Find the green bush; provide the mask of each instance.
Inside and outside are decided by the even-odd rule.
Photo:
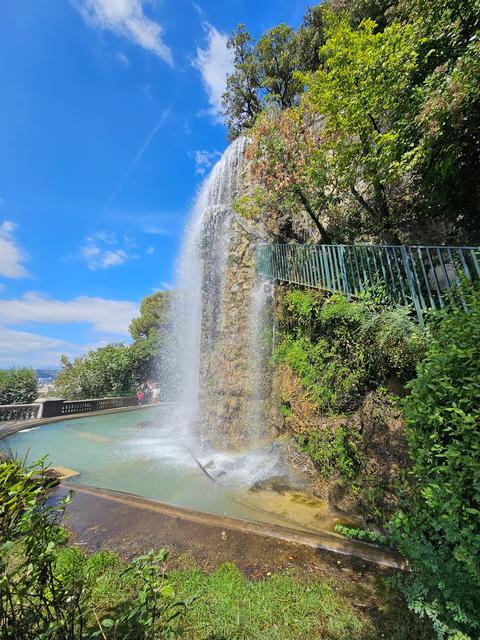
[[[5,640],[92,640],[97,637],[106,640],[142,640],[177,636],[171,622],[183,613],[189,601],[177,599],[165,572],[166,553],[162,551],[137,557],[125,567],[118,566],[118,560],[110,554],[102,553],[89,557],[79,549],[68,546],[68,535],[60,525],[69,498],[59,503],[47,499],[56,481],[46,479],[42,460],[28,467],[21,462],[8,458],[0,460],[0,637]]]
[[[329,477],[337,473],[346,479],[353,480],[360,466],[360,434],[343,426],[339,426],[333,429],[326,428],[321,430],[311,430],[307,436],[299,436],[297,441],[300,449],[309,455],[322,476]]]
[[[355,409],[366,392],[385,385],[393,376],[405,384],[414,374],[416,364],[424,353],[425,338],[423,332],[410,317],[407,309],[378,306],[369,298],[353,301],[338,293],[327,298],[311,290],[304,291],[296,290],[285,294],[280,303],[280,319],[281,339],[276,351],[276,359],[289,365],[297,375],[322,410],[332,413]]]
[[[458,631],[477,639],[480,635],[480,305],[480,290],[464,291],[464,299],[470,310],[467,315],[459,307],[440,312],[435,319],[425,360],[419,365],[417,378],[410,383],[410,394],[404,404],[411,461],[411,483],[407,488],[403,507],[393,521],[393,533],[400,550],[409,558],[412,570],[411,579],[405,584],[405,593],[412,609],[431,618],[441,638]]]
[[[61,357],[61,370],[55,382],[55,387],[58,393],[67,399],[82,399],[104,397],[112,397],[126,395],[133,392],[137,362],[137,351],[134,345],[127,346],[120,343],[114,343],[91,351],[83,357],[77,357],[71,363],[65,355]]]
[[[30,368],[16,368],[14,369],[4,369],[0,370],[0,405],[4,404],[29,403],[33,402],[37,396],[38,390],[35,372]]]

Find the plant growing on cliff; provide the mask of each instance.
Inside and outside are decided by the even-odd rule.
[[[461,632],[477,639],[480,628],[480,387],[480,292],[478,288],[462,292],[470,312],[466,314],[459,306],[437,314],[425,360],[419,364],[417,378],[410,383],[410,394],[405,402],[405,414],[412,467],[410,474],[412,482],[407,487],[403,506],[393,521],[394,537],[401,551],[410,559],[412,573],[404,588],[410,606],[414,611],[432,618],[440,639]]]
[[[360,446],[361,438],[359,433],[342,425],[332,428],[327,428],[310,431],[307,435],[298,436],[297,442],[301,450],[311,457],[321,476],[328,478],[338,473],[343,478],[350,481],[354,479],[360,466],[361,459]]]
[[[387,384],[391,378],[396,378],[402,385],[414,375],[416,364],[423,355],[425,346],[425,334],[410,317],[406,309],[377,306],[367,296],[358,301],[352,301],[340,294],[324,297],[311,291],[296,291],[287,292],[281,300],[279,314],[282,336],[276,351],[277,360],[284,362],[299,376],[304,387],[309,391],[321,410],[328,412],[348,411],[357,407],[365,393]]]
[[[323,243],[330,243],[331,239],[323,221],[327,199],[325,192],[325,183],[323,169],[318,163],[318,149],[322,142],[321,127],[317,117],[312,110],[304,108],[292,108],[284,111],[268,110],[259,117],[252,131],[252,141],[247,150],[247,156],[252,162],[251,167],[253,180],[262,185],[264,190],[264,205],[270,213],[281,210],[286,212],[302,210],[316,228]],[[291,224],[298,224],[299,220],[293,220]]]
[[[327,176],[331,188],[338,193],[350,194],[353,200],[367,218],[372,229],[391,237],[395,235],[395,222],[389,198],[389,188],[395,184],[411,164],[411,121],[409,117],[415,104],[415,94],[412,90],[415,72],[418,66],[418,51],[421,41],[418,27],[413,24],[392,23],[382,31],[378,31],[376,23],[368,19],[363,20],[358,28],[353,28],[346,16],[336,17],[332,13],[327,31],[327,41],[321,50],[322,64],[317,71],[302,76],[308,88],[303,101],[319,114],[323,124],[322,144],[318,151],[322,159],[316,163]]]

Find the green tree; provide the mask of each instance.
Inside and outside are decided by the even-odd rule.
[[[130,324],[129,329],[130,334],[134,340],[139,340],[148,338],[155,334],[164,331],[169,322],[169,314],[171,302],[171,291],[158,291],[153,294],[144,298],[141,303],[140,308],[140,317],[133,319]]]
[[[123,344],[114,343],[91,351],[84,357],[75,358],[71,363],[66,356],[62,356],[62,369],[55,382],[56,389],[62,396],[68,399],[81,399],[127,395],[133,391],[137,364],[134,359],[134,353],[130,347]]]
[[[306,72],[310,71],[314,71],[320,66],[320,48],[326,43],[326,10],[327,4],[323,3],[308,8],[296,35],[296,48],[297,66],[298,70]]]
[[[388,25],[389,20],[389,16],[393,14],[397,4],[397,0],[330,0],[327,6],[337,13],[346,13],[351,21],[352,25],[357,26],[365,19],[370,19],[376,22],[381,31]]]
[[[333,193],[350,194],[354,202],[363,212],[372,231],[379,233],[387,240],[397,235],[396,222],[389,197],[390,191],[410,167],[412,157],[411,146],[410,115],[415,104],[414,96],[412,92],[413,78],[418,66],[419,33],[416,25],[391,23],[383,32],[376,31],[377,23],[365,19],[356,30],[346,18],[331,15],[327,32],[328,40],[321,50],[322,64],[317,71],[303,76],[308,88],[304,101],[317,112],[323,123],[323,140],[319,153],[322,159],[318,163],[327,174]]]
[[[143,299],[140,308],[140,316],[132,320],[129,330],[134,341],[130,348],[135,367],[134,374],[136,380],[145,380],[152,377],[161,378],[165,370],[168,346],[168,334],[171,324],[172,293],[168,291],[159,291]]]
[[[297,55],[296,54],[296,34],[292,28],[283,23],[263,34],[256,44],[243,25],[239,25],[229,40],[228,46],[233,52],[235,71],[227,77],[226,89],[223,99],[223,116],[229,132],[229,138],[233,139],[252,126],[265,105],[274,106],[281,109],[291,107],[297,100],[302,88],[302,82],[295,76]]]
[[[14,368],[0,370],[0,404],[15,404],[30,403],[34,401],[38,394],[38,387],[35,372],[30,368]]]
[[[419,94],[421,101],[416,118],[418,129],[418,144],[416,150],[417,167],[422,179],[424,200],[423,209],[429,217],[444,219],[446,240],[452,243],[478,243],[480,239],[480,144],[480,0],[474,0],[400,0],[397,12],[403,20],[417,20],[422,30],[423,39],[418,76]]]

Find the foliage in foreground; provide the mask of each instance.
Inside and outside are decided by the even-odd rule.
[[[393,523],[394,536],[400,549],[411,561],[412,579],[406,583],[405,592],[412,609],[432,619],[440,637],[462,631],[477,639],[480,635],[480,322],[480,289],[463,291],[463,298],[469,309],[468,315],[459,307],[438,314],[425,359],[419,366],[417,377],[409,384],[411,392],[405,403],[405,414],[412,467],[410,484],[406,492],[403,509],[398,513]]]
[[[29,403],[33,402],[37,398],[38,388],[35,373],[32,368],[16,368],[12,369],[0,369],[0,405],[4,404]]]
[[[187,602],[176,601],[174,591],[165,574],[166,554],[162,551],[138,557],[116,576],[117,586],[123,588],[111,603],[102,601],[101,594],[104,579],[108,574],[109,557],[98,555],[90,558],[78,549],[68,547],[68,536],[59,523],[70,498],[56,504],[47,503],[49,491],[54,487],[54,481],[46,479],[42,462],[27,468],[15,460],[5,459],[0,462],[0,630],[3,640],[80,640],[101,637],[105,640],[140,640],[166,637],[174,619],[184,611]]]

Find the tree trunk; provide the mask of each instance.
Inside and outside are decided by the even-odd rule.
[[[302,204],[314,223],[320,233],[322,240],[324,244],[332,244],[331,239],[328,232],[325,228],[320,221],[318,217],[313,210],[307,198],[301,189],[297,187],[296,191]]]

